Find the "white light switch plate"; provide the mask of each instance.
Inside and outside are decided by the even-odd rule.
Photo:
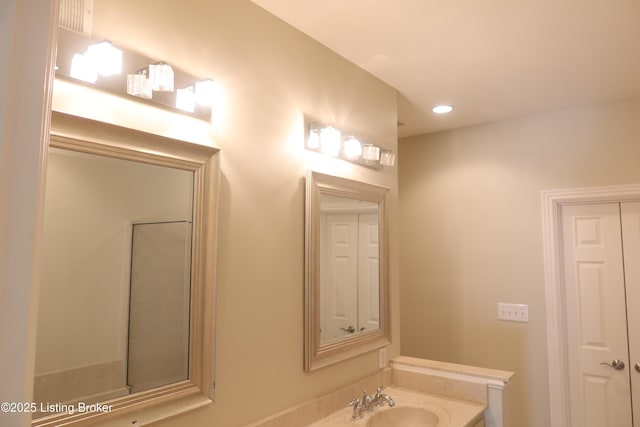
[[[520,304],[498,303],[498,319],[503,320],[513,321],[520,322],[528,322],[528,305],[524,304]]]
[[[379,368],[386,368],[387,364],[387,355],[386,348],[384,347],[379,349]]]

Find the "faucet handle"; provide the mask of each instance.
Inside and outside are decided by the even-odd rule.
[[[348,406],[353,406],[352,420],[356,420],[362,418],[363,414],[363,408],[364,410],[361,400],[357,398],[348,403]]]
[[[376,393],[378,395],[382,394],[380,393],[387,387],[384,385],[382,385],[378,387]]]

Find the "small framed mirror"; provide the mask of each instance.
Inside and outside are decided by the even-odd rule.
[[[218,149],[60,113],[53,111],[48,157],[35,374],[33,426],[86,425],[101,419],[125,416],[128,424],[135,425],[150,418],[156,420],[212,403],[214,394],[214,330],[217,190],[219,177]]]
[[[305,330],[304,369],[308,372],[390,344],[390,319],[388,273],[388,256],[385,201],[388,188],[309,171],[306,176],[305,239]]]

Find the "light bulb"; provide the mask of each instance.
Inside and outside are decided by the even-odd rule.
[[[95,83],[97,80],[97,72],[92,61],[84,55],[80,54],[75,54],[72,59],[71,67],[70,72],[71,77],[80,80],[91,83]]]
[[[320,143],[321,151],[325,154],[333,156],[338,156],[340,152],[341,144],[341,135],[340,131],[332,127],[326,127],[320,130]]]
[[[107,76],[120,74],[122,70],[122,63],[123,53],[120,49],[116,48],[108,41],[105,41],[88,47],[86,55],[93,63],[96,70],[100,75]]]
[[[210,79],[206,80],[195,82],[195,93],[196,101],[200,106],[207,107],[212,107],[215,95],[216,85],[214,81]]]
[[[360,158],[362,154],[362,145],[359,140],[354,137],[348,137],[344,143],[344,155],[348,158],[346,159],[352,160]]]
[[[434,107],[433,107],[432,111],[437,114],[446,114],[452,111],[453,111],[453,107],[450,105],[439,105]]]
[[[320,146],[320,130],[316,128],[312,128],[314,129],[310,129],[307,141],[307,148],[312,149],[318,149]]]
[[[176,108],[189,112],[193,113],[195,110],[196,97],[195,95],[193,85],[183,89],[177,89],[176,104]]]

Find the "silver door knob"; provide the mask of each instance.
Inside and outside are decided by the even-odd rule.
[[[636,363],[634,367],[636,371],[640,373],[640,363]]]
[[[606,365],[613,368],[614,369],[619,370],[623,370],[625,367],[625,363],[617,358],[610,363],[605,362],[599,363],[602,365]]]

